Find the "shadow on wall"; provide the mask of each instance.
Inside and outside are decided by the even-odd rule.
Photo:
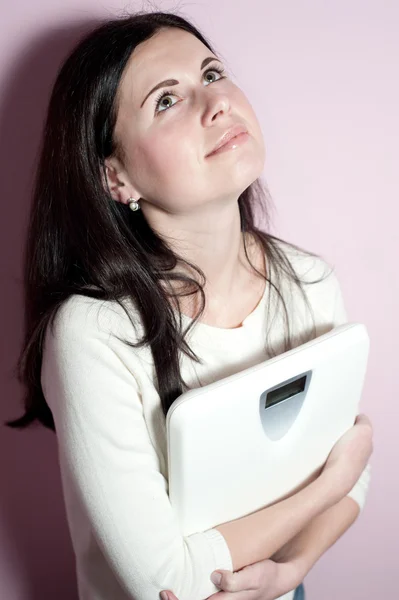
[[[42,33],[23,47],[3,79],[0,101],[0,177],[2,194],[0,228],[0,325],[2,334],[0,340],[0,361],[3,367],[1,380],[0,441],[0,597],[9,600],[46,600],[52,598],[59,600],[75,600],[77,596],[72,548],[67,527],[59,471],[55,434],[38,425],[24,430],[13,430],[4,426],[4,421],[21,415],[22,390],[13,373],[22,342],[23,326],[23,300],[22,267],[23,251],[31,201],[31,192],[46,110],[56,74],[63,60],[80,37],[99,22],[93,20],[67,25]]]

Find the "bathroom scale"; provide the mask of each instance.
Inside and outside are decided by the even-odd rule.
[[[333,446],[344,433],[353,426],[357,415],[366,371],[369,348],[369,339],[366,327],[359,323],[348,323],[339,326],[313,340],[249,368],[205,386],[187,391],[175,400],[168,411],[166,420],[168,459],[169,499],[176,513],[183,535],[190,535],[247,515],[295,493],[320,472]]]

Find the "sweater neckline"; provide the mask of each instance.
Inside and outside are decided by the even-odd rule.
[[[255,307],[244,319],[239,327],[227,328],[219,327],[198,321],[194,326],[189,335],[202,332],[208,335],[215,334],[231,336],[234,335],[246,334],[249,328],[251,328],[258,323],[259,319],[264,315],[264,308],[269,289],[269,282],[265,280],[265,287],[261,298]],[[181,314],[183,323],[186,328],[194,320],[183,313]]]

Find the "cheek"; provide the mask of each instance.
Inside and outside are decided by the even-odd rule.
[[[172,154],[164,140],[160,139],[147,139],[135,144],[134,148],[130,154],[131,158],[131,169],[136,181],[147,187],[150,182],[163,177],[163,173],[170,169],[172,162]]]
[[[243,90],[238,90],[236,98],[236,105],[240,107],[240,112],[244,117],[249,125],[250,131],[257,143],[259,151],[259,159],[264,162],[265,154],[265,144],[262,130],[259,121],[255,112],[251,104],[248,99],[242,91]]]
[[[184,185],[185,180],[189,181],[192,161],[192,140],[190,146],[189,139],[175,130],[172,135],[166,129],[155,136],[149,136],[136,145],[132,153],[131,169],[135,180],[149,196],[156,197],[160,188],[166,193],[176,193],[171,187]]]
[[[240,110],[247,119],[252,126],[257,130],[259,129],[259,122],[250,102],[242,90],[238,88],[237,90],[235,99],[236,105],[240,106]]]

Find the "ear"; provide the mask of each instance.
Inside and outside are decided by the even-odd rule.
[[[121,162],[115,157],[105,159],[104,164],[105,174],[103,169],[101,175],[104,187],[105,190],[110,193],[113,199],[124,204],[128,204],[128,202],[131,197],[138,199],[140,196],[134,188],[129,180]]]

